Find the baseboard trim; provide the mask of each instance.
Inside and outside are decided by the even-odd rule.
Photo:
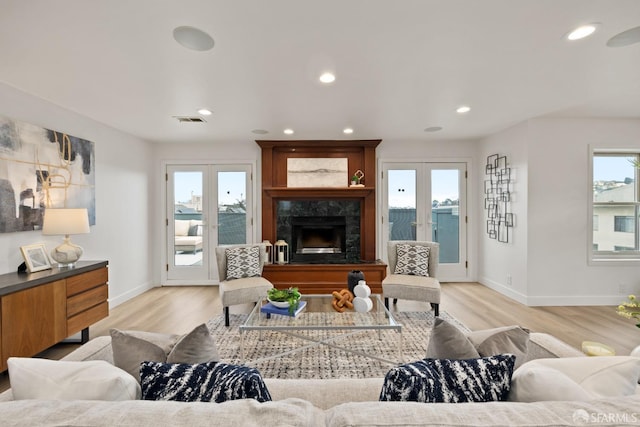
[[[491,280],[487,278],[482,278],[478,281],[483,285],[498,292],[503,295],[516,301],[531,307],[536,306],[591,306],[608,305],[617,306],[627,298],[627,295],[612,295],[590,296],[528,296],[518,292],[502,284]]]
[[[521,293],[516,291],[512,288],[506,286],[502,284],[489,279],[485,277],[479,279],[479,283],[504,295],[514,300],[523,304],[528,305],[527,300],[527,296]]]
[[[154,287],[151,282],[147,282],[134,288],[126,292],[115,297],[109,299],[109,308],[111,309],[141,294]]]

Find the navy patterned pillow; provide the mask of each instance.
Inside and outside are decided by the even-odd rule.
[[[394,274],[401,274],[422,276],[429,277],[428,269],[430,248],[428,246],[408,244],[398,244],[396,247],[397,261]]]
[[[505,400],[508,394],[516,356],[509,354],[505,354],[475,359],[463,359],[459,360],[445,359],[426,359],[395,367],[386,374],[380,397],[380,401],[410,401],[430,403],[442,402],[451,403],[500,401]]]
[[[251,247],[241,247],[226,249],[227,269],[226,279],[228,280],[259,276],[261,275],[261,271],[259,259],[260,255],[260,250],[258,246],[253,246]]]
[[[163,363],[147,361],[141,364],[140,374],[143,400],[165,400],[189,402],[196,401],[220,403],[229,400],[252,398],[260,402],[271,401],[271,396],[258,370],[254,368],[217,362],[212,362],[196,364]]]

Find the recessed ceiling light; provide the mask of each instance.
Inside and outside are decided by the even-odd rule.
[[[324,72],[319,78],[319,80],[323,83],[327,83],[325,84],[331,83],[335,81],[335,76],[334,74],[329,72]]]
[[[470,107],[468,106],[463,106],[465,105],[458,107],[456,110],[457,113],[462,114],[466,113],[470,111]]]
[[[186,26],[181,26],[173,29],[173,37],[182,46],[189,49],[199,51],[207,51],[213,48],[214,44],[214,40],[210,35],[203,31],[194,27]]]
[[[288,135],[292,135],[294,132],[294,130],[289,128],[288,128],[284,130],[284,133]]]
[[[426,132],[437,132],[443,129],[442,127],[438,126],[431,126],[433,127],[428,127],[423,130]]]
[[[596,31],[599,25],[598,23],[590,23],[592,24],[587,24],[576,28],[567,34],[566,37],[568,40],[573,41],[582,39],[591,35]]]
[[[268,133],[268,131],[263,129],[253,129],[251,132],[255,134],[263,135]]]
[[[343,128],[343,133],[346,134],[351,134],[353,133],[353,129],[351,128],[345,128],[344,130]]]
[[[622,47],[626,46],[640,42],[640,26],[638,26],[625,31],[618,34],[609,39],[606,44],[609,47]]]
[[[198,113],[202,115],[207,116],[211,115],[213,113],[209,110],[204,108],[202,109],[197,110]]]

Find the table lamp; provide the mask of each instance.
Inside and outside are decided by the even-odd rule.
[[[83,252],[81,247],[70,242],[70,235],[75,234],[85,234],[90,232],[89,222],[87,209],[57,209],[45,208],[42,232],[45,235],[65,235],[63,243],[51,251],[51,258],[59,263],[59,267],[68,268],[73,268],[76,262],[81,256]]]

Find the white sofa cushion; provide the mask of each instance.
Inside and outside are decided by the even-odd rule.
[[[14,400],[33,399],[79,400],[107,400],[111,401],[140,399],[141,389],[136,379],[123,370],[112,365],[105,361],[61,361],[33,358],[19,358],[13,357],[8,359],[8,367]]]
[[[191,224],[190,220],[175,220],[175,229],[174,234],[177,236],[187,236],[189,232],[189,229]]]
[[[509,397],[511,401],[527,402],[557,400],[585,401],[602,397],[628,396],[636,393],[637,382],[640,376],[640,358],[621,356],[610,357],[585,357],[540,359],[529,361],[516,370],[513,375]]]

